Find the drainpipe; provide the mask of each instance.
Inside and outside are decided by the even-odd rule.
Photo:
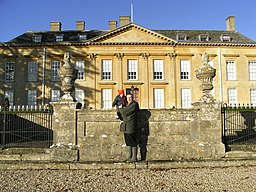
[[[46,105],[45,104],[45,71],[46,57],[46,48],[43,48],[43,61],[42,76],[42,106]]]
[[[218,47],[218,59],[219,73],[219,85],[220,93],[219,91],[220,95],[220,101],[223,102],[223,92],[222,88],[223,90],[222,83],[222,72],[221,57],[221,49],[222,48]]]

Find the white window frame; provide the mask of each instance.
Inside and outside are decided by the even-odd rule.
[[[56,89],[52,89],[51,92],[51,101],[54,102],[58,102],[60,99],[60,92],[61,94],[60,90]]]
[[[27,105],[29,106],[33,106],[37,105],[37,90],[28,90],[27,93]]]
[[[84,90],[80,89],[75,89],[75,98],[78,102],[82,104],[83,107],[84,105],[84,101],[85,95]]]
[[[223,42],[230,42],[231,40],[231,38],[229,34],[223,34],[221,38]]]
[[[187,39],[187,35],[183,34],[178,34],[176,38],[178,42],[179,41],[186,41]]]
[[[256,80],[256,61],[250,61],[248,62],[249,68],[249,79],[252,80]]]
[[[164,78],[164,62],[163,60],[155,59],[153,61],[153,79],[156,80],[163,80]]]
[[[32,39],[34,41],[32,42],[39,43],[42,41],[42,35],[34,35]]]
[[[191,89],[189,88],[181,88],[181,108],[191,108],[192,96]]]
[[[180,79],[183,80],[190,80],[190,60],[180,60]]]
[[[14,91],[12,90],[5,90],[4,94],[4,98],[8,98],[10,106],[14,106]]]
[[[28,74],[27,78],[28,76],[28,81],[37,81],[38,79],[38,66],[37,62],[33,61],[29,61],[31,62],[28,62]]]
[[[227,92],[229,93],[227,93],[228,99],[228,104],[232,105],[236,105],[237,103],[237,89],[235,88],[229,88]]]
[[[110,59],[103,59],[102,62],[102,80],[112,80],[112,60]]]
[[[130,59],[127,61],[128,69],[128,80],[138,80],[138,60]]]
[[[209,36],[205,34],[201,34],[200,36],[199,34],[199,40],[202,41],[209,41]]]
[[[163,109],[164,107],[164,89],[159,88],[155,88],[153,89],[154,93],[154,108],[159,109]]]
[[[15,63],[13,62],[6,62],[5,65],[5,81],[8,82],[13,82],[15,79]]]
[[[101,98],[102,102],[102,109],[112,109],[112,89],[102,89],[102,100]]]
[[[79,41],[86,41],[87,39],[87,35],[85,34],[80,34],[78,35],[79,37]]]
[[[256,104],[256,88],[252,88],[254,89],[250,89],[250,104],[254,106],[255,108]]]
[[[62,34],[57,35],[55,37],[55,41],[58,42],[62,42],[64,39],[64,35]]]
[[[236,80],[236,64],[234,60],[227,60],[226,63],[227,80]]]
[[[59,61],[52,61],[51,64],[51,81],[60,81],[59,75],[58,72],[60,68],[61,64],[61,62]]]
[[[77,80],[84,80],[85,78],[85,72],[84,68],[85,64],[85,61],[81,60],[79,61],[75,61],[75,69],[79,70],[78,71],[77,78]]]

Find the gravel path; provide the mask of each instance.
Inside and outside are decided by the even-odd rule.
[[[256,167],[230,167],[226,168],[204,168],[182,169],[172,169],[166,170],[156,169],[152,170],[146,169],[124,169],[102,170],[0,170],[0,192],[32,192],[36,191],[45,192],[76,192],[80,191],[107,192],[120,191],[124,192],[129,191],[143,192],[150,191],[175,191],[179,192],[188,191],[201,191],[205,192],[209,191],[220,192],[235,192],[256,191]]]

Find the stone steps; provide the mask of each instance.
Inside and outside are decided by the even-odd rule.
[[[237,159],[235,158],[250,159],[255,158],[256,160],[256,151],[249,151],[235,150],[237,151],[232,151],[226,152],[225,157],[226,158],[232,158]]]

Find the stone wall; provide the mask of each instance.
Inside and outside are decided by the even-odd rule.
[[[148,110],[144,109],[140,110],[138,127],[146,135],[148,135],[147,150],[147,160],[170,160],[193,159],[218,158],[224,157],[225,151],[224,145],[221,142],[221,111],[219,103],[199,103],[194,103],[194,107],[191,109],[155,110]],[[115,113],[114,111],[92,110],[77,110],[77,127],[77,144],[79,151],[79,161],[120,161],[125,158],[126,154],[125,146],[124,142],[123,135],[119,130],[119,125],[120,121],[114,118]],[[138,157],[140,160],[140,156],[138,152]]]

